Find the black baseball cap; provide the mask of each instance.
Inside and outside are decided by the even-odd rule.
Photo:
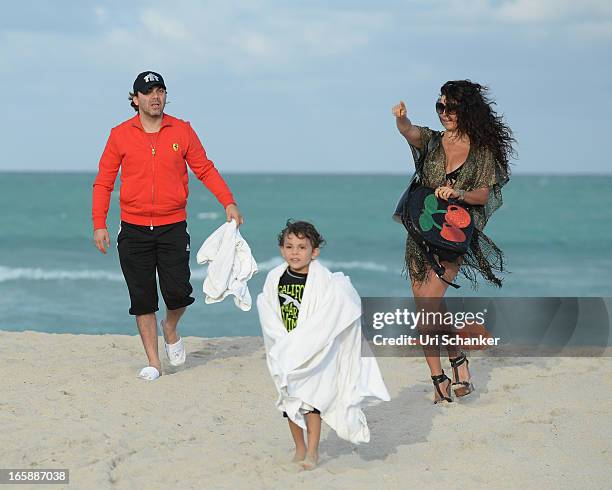
[[[133,85],[133,93],[136,94],[140,92],[144,94],[148,93],[152,87],[159,86],[166,90],[166,87],[162,76],[158,73],[151,71],[146,71],[139,74],[136,78]]]

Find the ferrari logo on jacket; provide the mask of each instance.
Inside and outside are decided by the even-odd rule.
[[[179,148],[179,147],[178,143],[174,143],[172,146],[174,151],[177,152]]]

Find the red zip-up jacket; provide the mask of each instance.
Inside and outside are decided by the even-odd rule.
[[[186,206],[188,194],[188,175],[186,162],[198,178],[215,196],[224,208],[235,202],[232,193],[206,153],[201,143],[189,122],[164,114],[161,127],[155,139],[154,150],[149,136],[144,130],[138,114],[112,129],[99,164],[99,170],[93,185],[93,198],[92,213],[94,230],[105,228],[110,199],[118,172],[121,167],[120,207],[121,211],[121,220],[134,224],[154,227],[186,220]]]

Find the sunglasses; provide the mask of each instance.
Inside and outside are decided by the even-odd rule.
[[[436,112],[441,115],[442,114],[446,112],[446,114],[455,114],[457,109],[455,104],[445,104],[439,101],[437,101],[435,105]]]

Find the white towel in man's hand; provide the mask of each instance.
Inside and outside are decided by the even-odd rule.
[[[197,263],[201,265],[208,263],[208,272],[203,284],[203,291],[205,295],[205,302],[209,304],[222,301],[229,295],[233,295],[236,306],[245,311],[250,311],[252,302],[247,283],[247,281],[258,271],[256,262],[252,256],[250,248],[246,241],[241,235],[234,220],[223,224],[208,237],[200,248],[197,254]]]

